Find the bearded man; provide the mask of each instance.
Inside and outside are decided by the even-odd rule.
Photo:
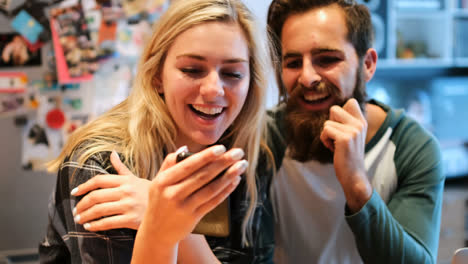
[[[281,95],[287,100],[271,112],[287,143],[287,147],[278,172],[273,179],[270,192],[275,214],[275,263],[436,263],[437,255],[444,178],[441,167],[439,146],[435,138],[400,110],[394,110],[380,102],[366,99],[366,84],[375,74],[378,53],[371,47],[373,37],[371,17],[367,8],[350,0],[274,0],[269,8],[268,19],[272,56],[277,57],[276,72]]]

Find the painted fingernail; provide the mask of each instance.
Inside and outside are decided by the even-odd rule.
[[[233,166],[235,166],[235,170],[241,173],[241,172],[245,171],[245,170],[248,166],[248,162],[245,160],[243,160],[238,162]]]
[[[244,151],[242,149],[238,148],[234,149],[230,152],[230,154],[232,159],[235,160],[240,160],[244,155]]]
[[[214,155],[217,156],[218,156],[226,152],[226,147],[225,149],[224,145],[218,145],[214,147],[213,148],[212,150]]]
[[[77,210],[76,208],[73,208],[72,212],[75,217]]]
[[[75,223],[78,223],[79,222],[81,217],[80,216],[79,214],[75,216],[74,219]]]
[[[113,155],[119,158],[118,153],[117,154],[116,150],[112,150],[111,155]]]
[[[90,223],[86,223],[83,225],[84,229],[89,230],[91,226],[91,224]]]
[[[238,176],[233,180],[232,184],[233,186],[237,186],[241,180],[241,178],[242,177]]]
[[[175,153],[177,155],[184,152],[188,152],[188,147],[184,145],[185,146],[183,146],[178,149],[177,150]]]
[[[73,189],[72,189],[71,193],[69,194],[74,195],[78,192],[78,187],[77,187]]]

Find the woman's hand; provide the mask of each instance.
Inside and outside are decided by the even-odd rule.
[[[151,183],[148,208],[145,218],[151,219],[150,224],[153,231],[158,233],[158,243],[175,243],[185,238],[193,229],[202,217],[213,209],[220,203],[233,191],[240,181],[240,176],[248,166],[247,161],[240,159],[245,155],[241,149],[233,149],[227,152],[223,145],[217,145],[199,152],[176,164],[176,153],[168,154],[158,174]],[[223,176],[215,179],[217,175],[226,170]]]
[[[244,154],[241,149],[233,149],[227,152],[223,146],[217,145],[199,152],[176,164],[176,153],[169,154],[164,161],[160,170],[151,183],[149,194],[148,207],[137,234],[133,255],[132,262],[137,263],[146,259],[156,259],[160,256],[176,250],[178,243],[189,235],[201,218],[224,200],[237,186],[240,180],[240,176],[246,169],[248,164],[246,160],[241,160]],[[224,169],[228,170],[220,177],[215,179]]]
[[[73,195],[77,196],[86,194],[83,198],[76,206],[74,211],[75,221],[80,224],[84,224],[85,229],[92,231],[100,231],[121,228],[125,228],[138,229],[141,222],[148,203],[148,195],[151,181],[134,176],[121,161],[117,153],[113,151],[110,157],[110,161],[119,175],[99,175],[80,185],[72,191]],[[234,149],[226,153],[221,145],[222,150],[219,159],[225,159],[226,164],[230,165],[237,161],[240,167],[244,167],[240,174],[244,173],[247,161],[238,161],[243,156],[243,152],[239,149]],[[169,157],[176,154],[171,154],[166,159],[162,166],[160,173],[167,168],[174,165],[176,161],[169,161]],[[208,173],[220,165],[216,165],[208,168]],[[195,184],[195,188],[200,187],[200,184]],[[233,158],[233,154],[237,153],[237,157]],[[205,166],[209,160],[204,160]],[[216,159],[216,154],[211,156]],[[202,153],[194,155],[195,156],[202,155]],[[188,164],[198,161],[192,161]]]
[[[140,178],[132,174],[129,170],[121,161],[117,153],[113,151],[110,156],[110,160],[118,175],[99,175],[80,185],[72,191],[73,195],[78,196],[86,194],[76,206],[74,211],[75,223],[84,224],[84,228],[90,231],[100,231],[121,228],[125,228],[138,229],[143,217],[147,205],[149,188],[151,181]]]

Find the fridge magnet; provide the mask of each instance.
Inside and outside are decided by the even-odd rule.
[[[40,53],[40,49],[36,49],[35,51],[28,50],[28,41],[21,36],[20,34],[16,33],[5,33],[0,35],[0,50],[1,54],[0,67],[7,67],[30,66],[40,66],[42,63]]]
[[[50,161],[60,153],[61,143],[61,135],[60,131],[53,131],[41,125],[35,120],[28,120],[28,122],[25,126],[23,132],[22,168],[26,170],[46,170],[45,163]]]
[[[49,17],[47,13],[51,6],[64,2],[64,0],[20,0],[22,1],[15,0],[15,2],[23,3],[16,6],[8,15],[12,17],[16,17],[20,12],[25,11],[41,25],[43,30],[39,35],[38,38],[41,42],[47,42],[51,40]]]
[[[18,15],[11,21],[11,26],[31,43],[36,43],[38,40],[39,36],[43,30],[43,26],[32,17],[29,13],[24,10],[23,10],[18,13]]]
[[[7,11],[9,8],[11,1],[12,0],[0,0],[0,10],[2,10]]]
[[[21,111],[25,108],[25,102],[24,95],[22,94],[0,94],[0,114],[9,113],[15,112],[14,113]]]
[[[86,114],[75,114],[70,117],[64,125],[62,131],[63,141],[66,142],[71,134],[77,129],[81,127],[87,123],[90,117]]]
[[[145,10],[147,3],[147,1],[145,0],[123,0],[122,5],[124,12],[126,13],[127,17],[129,17],[137,15]]]
[[[95,9],[97,8],[97,4],[95,0],[81,0],[81,5],[82,3],[83,8],[85,11]]]
[[[146,20],[141,20],[140,22],[133,24],[128,24],[124,21],[120,21],[118,24],[116,48],[119,56],[130,61],[136,62],[142,51],[143,51],[144,45],[148,41],[150,37],[152,32],[151,26]]]
[[[82,14],[80,5],[70,7],[51,10],[51,28],[53,44],[56,56],[56,63],[58,79],[59,83],[77,83],[92,79],[92,75],[98,68],[97,56],[95,48],[91,40],[83,14]]]
[[[46,124],[47,124],[49,128],[56,129],[61,129],[65,123],[66,120],[64,112],[60,109],[56,108],[51,110],[46,114]]]
[[[90,39],[97,48],[98,39],[99,35],[99,28],[101,23],[102,15],[101,10],[97,9],[91,9],[93,10],[88,10],[84,12],[88,30],[90,35]]]
[[[167,10],[170,4],[170,0],[151,0],[153,1],[149,1],[147,10],[148,14],[148,19],[151,24],[152,24],[158,20],[159,20],[160,16]]]
[[[33,43],[29,42],[27,39],[23,38],[27,46],[29,51],[31,52],[35,52],[39,50],[44,44],[45,43],[38,40],[37,42]]]
[[[28,84],[28,79],[26,73],[22,72],[0,72],[0,93],[23,93],[25,90]]]
[[[36,145],[43,144],[48,147],[50,145],[49,144],[44,128],[43,128],[37,124],[34,124],[30,129],[28,133],[28,139],[31,141],[32,145]]]
[[[105,59],[111,57],[115,52],[116,32],[117,28],[117,24],[115,21],[107,20],[108,21],[102,20],[99,29],[97,46],[98,48],[98,53],[99,59]]]

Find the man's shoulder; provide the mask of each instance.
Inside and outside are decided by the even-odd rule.
[[[376,132],[375,140],[377,140],[390,129],[391,131],[391,140],[398,146],[402,144],[407,147],[418,145],[423,145],[429,142],[437,144],[437,141],[430,131],[426,129],[420,124],[405,113],[404,109],[396,109],[376,100],[372,100],[367,103],[380,107],[386,114],[384,119],[378,128]]]
[[[393,108],[379,101],[373,99],[367,103],[372,107],[368,107],[368,109],[371,108],[373,112],[368,114],[378,117],[373,119],[378,121],[376,123],[380,123],[378,128],[385,131],[391,128],[394,132],[391,134],[396,134],[400,133],[407,134],[407,129],[410,128],[415,132],[416,131],[425,135],[426,136],[430,136],[430,133],[423,128],[419,123],[407,116],[404,109]]]
[[[440,166],[441,155],[439,142],[434,135],[415,120],[408,116],[403,109],[394,109],[381,103],[377,102],[387,110],[387,116],[385,121],[382,125],[379,133],[388,132],[386,131],[391,130],[390,140],[392,141],[395,147],[395,160],[396,164],[411,164],[412,167],[419,163],[423,167],[427,166],[435,168],[439,168]],[[435,173],[434,176],[438,181],[441,177],[440,173]]]

